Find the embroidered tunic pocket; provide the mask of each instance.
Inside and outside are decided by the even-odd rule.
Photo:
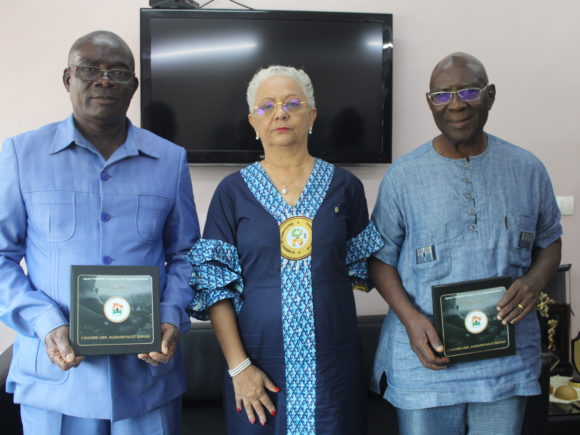
[[[410,260],[414,269],[422,282],[427,282],[430,286],[434,281],[443,279],[450,273],[451,267],[450,252],[451,245],[450,241],[451,237],[446,224],[425,229],[419,231],[414,243],[414,248],[411,252],[412,257]]]
[[[507,215],[504,222],[508,232],[509,247],[512,252],[511,259],[512,265],[526,268],[530,266],[532,249],[534,245],[537,219],[533,216],[527,215]]]

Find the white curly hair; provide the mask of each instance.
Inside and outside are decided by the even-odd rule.
[[[297,69],[291,66],[273,65],[266,68],[261,69],[256,72],[252,78],[248,86],[246,96],[249,109],[249,112],[252,113],[254,109],[257,90],[262,83],[269,78],[275,76],[282,76],[287,77],[293,80],[299,85],[305,96],[308,106],[314,108],[315,106],[315,102],[313,86],[310,78],[306,72],[300,69]]]

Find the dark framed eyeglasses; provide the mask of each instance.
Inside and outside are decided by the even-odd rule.
[[[134,72],[123,69],[112,69],[104,70],[94,66],[71,64],[68,68],[73,68],[78,77],[84,80],[91,81],[95,81],[102,75],[112,82],[123,85],[129,84],[134,79]]]
[[[467,88],[456,91],[443,91],[433,92],[427,93],[427,96],[433,105],[441,105],[448,104],[451,100],[454,94],[457,94],[460,99],[465,102],[474,101],[479,100],[483,91],[488,87],[488,83],[481,88]]]
[[[259,106],[254,107],[254,113],[263,116],[269,116],[273,114],[280,105],[285,112],[293,112],[299,110],[307,101],[301,101],[297,99],[293,99],[286,102],[282,103],[267,102]]]

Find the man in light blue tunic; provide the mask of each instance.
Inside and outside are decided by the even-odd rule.
[[[558,267],[561,255],[561,237],[560,215],[546,169],[533,154],[482,131],[496,96],[495,86],[489,83],[485,69],[477,59],[464,53],[453,53],[439,62],[432,73],[427,99],[440,135],[394,163],[383,180],[372,219],[387,243],[371,263],[371,272],[378,290],[391,308],[384,323],[375,362],[373,388],[378,392],[385,375],[388,383],[384,397],[396,406],[401,434],[432,434],[436,427],[448,434],[520,434],[527,396],[539,394],[540,352],[540,333],[535,311],[537,295]],[[445,349],[433,325],[432,286],[508,275],[514,280],[498,304],[497,316],[505,324],[515,324],[516,355],[466,362],[452,362],[440,353]]]
[[[88,34],[76,41],[71,48],[63,80],[72,102],[73,114],[65,120],[7,139],[0,154],[0,319],[17,332],[12,363],[7,381],[7,389],[21,406],[24,433],[37,435],[174,434],[180,432],[181,396],[185,388],[185,378],[177,344],[178,334],[191,326],[185,308],[193,296],[187,282],[192,271],[184,255],[199,236],[199,231],[188,168],[183,149],[149,132],[133,126],[126,117],[127,108],[138,85],[134,72],[134,60],[128,45],[114,33],[100,31]],[[160,279],[161,351],[148,354],[80,357],[73,352],[69,339],[70,283],[71,265],[158,266]],[[28,273],[24,273],[19,264],[25,257]]]

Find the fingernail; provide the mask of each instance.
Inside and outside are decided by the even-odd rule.
[[[276,411],[270,411],[270,413],[272,416],[276,416]]]
[[[263,426],[265,426],[266,422],[264,421],[260,421],[260,424]]]
[[[236,408],[237,413],[241,412],[241,408]]]
[[[499,306],[496,306],[496,310],[499,311],[501,310]]]
[[[498,314],[497,319],[501,321],[502,319],[503,318],[499,315]]]
[[[251,424],[254,424],[255,423],[255,419],[251,418],[249,420]]]
[[[274,387],[275,391],[277,392],[281,391],[281,389],[277,387]]]

